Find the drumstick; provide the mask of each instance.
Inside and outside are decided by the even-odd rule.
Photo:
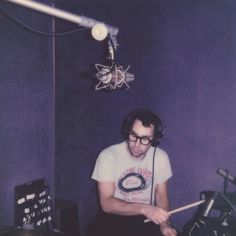
[[[177,208],[168,212],[169,215],[182,211],[196,206],[201,204],[206,200],[202,200],[195,202],[191,204],[189,204],[179,208]],[[143,222],[147,223],[145,222],[151,222],[149,221],[151,220],[147,219]]]
[[[178,212],[191,208],[199,205],[203,203],[205,200],[201,200],[196,202],[195,203],[189,204],[185,206],[172,210],[168,212],[170,215],[175,213]]]

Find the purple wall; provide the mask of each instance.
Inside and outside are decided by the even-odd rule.
[[[217,168],[229,168],[232,174],[236,172],[235,144],[236,134],[235,82],[236,40],[235,16],[236,4],[232,1],[205,1],[140,1],[111,4],[67,4],[61,4],[62,8],[106,22],[119,28],[118,41],[120,45],[118,52],[117,62],[123,65],[131,64],[130,71],[136,75],[136,80],[130,84],[131,89],[127,91],[106,92],[93,90],[92,81],[86,72],[91,71],[90,65],[103,62],[103,49],[104,45],[89,38],[89,32],[85,31],[66,37],[57,39],[56,50],[57,61],[56,104],[56,193],[63,197],[77,200],[80,208],[80,217],[81,231],[85,231],[86,225],[90,223],[97,208],[96,193],[93,182],[89,179],[97,154],[103,147],[121,140],[119,130],[121,120],[124,114],[137,107],[149,107],[160,114],[167,126],[167,132],[161,145],[169,154],[175,175],[170,182],[170,195],[173,208],[185,205],[198,200],[200,192],[204,190],[222,191],[223,187],[223,179],[215,173]],[[196,209],[192,209],[173,215],[173,221],[179,229],[190,219]],[[58,29],[69,29],[72,25],[58,22]]]
[[[0,32],[1,36],[0,45],[0,111],[0,190],[0,225],[14,225],[14,186],[22,184],[40,178],[44,177],[51,188],[52,195],[54,192],[54,101],[53,70],[52,61],[53,56],[52,51],[52,38],[47,37],[33,33],[18,24],[6,14],[6,10],[13,15],[33,28],[43,31],[51,31],[51,19],[14,6],[5,2],[1,1],[0,20]]]
[[[116,4],[104,0],[96,1],[54,1],[57,7],[106,22],[119,28],[118,42],[117,63],[123,65],[131,65],[130,72],[135,74],[136,80],[130,83],[131,89],[111,92],[93,91],[95,80],[91,79],[91,68],[95,74],[94,63],[104,63],[104,43],[92,40],[88,29],[56,38],[56,64],[55,85],[53,74],[53,39],[32,33],[10,20],[4,14],[0,14],[1,49],[0,66],[0,156],[1,160],[0,171],[0,224],[13,224],[13,190],[16,185],[44,176],[54,192],[54,179],[56,196],[78,202],[81,232],[83,236],[87,226],[92,220],[97,208],[97,197],[94,184],[89,178],[98,152],[108,145],[121,141],[119,129],[124,114],[137,107],[145,107],[150,108],[161,116],[167,127],[167,131],[161,145],[169,154],[173,166],[174,176],[170,182],[170,195],[173,208],[199,200],[199,192],[206,190],[222,191],[223,179],[215,173],[217,168],[229,168],[233,175],[236,171],[235,145],[236,135],[236,109],[234,105],[236,84],[235,80],[236,42],[235,13],[236,5],[233,1],[211,0],[188,1],[163,0],[133,1],[121,1]],[[52,31],[52,22],[49,17],[5,3],[1,3],[19,17],[41,31]],[[173,216],[173,222],[180,229],[196,210],[192,209]],[[61,31],[72,29],[77,26],[57,19],[56,30]],[[54,98],[56,102],[54,114]]]

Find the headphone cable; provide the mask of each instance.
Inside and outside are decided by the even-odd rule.
[[[155,164],[155,156],[157,147],[155,145],[154,149],[152,163],[152,177],[151,188],[150,201],[150,205],[152,205],[153,191],[154,184],[153,181],[154,183],[154,178]]]

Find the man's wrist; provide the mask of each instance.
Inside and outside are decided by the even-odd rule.
[[[147,206],[149,205],[141,204],[140,205],[140,212],[141,214],[146,216],[147,214]]]
[[[162,223],[161,222],[160,227],[164,227],[162,228],[166,227],[169,227],[170,225],[170,221],[166,221]]]

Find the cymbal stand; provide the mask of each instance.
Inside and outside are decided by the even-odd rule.
[[[228,182],[229,177],[228,179],[229,175],[229,170],[226,169],[225,171],[227,175],[224,177],[224,191],[223,189],[224,194],[228,193],[228,184],[229,180]]]

